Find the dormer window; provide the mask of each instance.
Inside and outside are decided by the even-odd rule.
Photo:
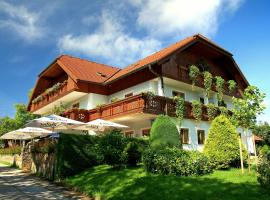
[[[100,72],[95,73],[99,76],[103,77],[104,78],[108,77],[107,76],[101,72]]]

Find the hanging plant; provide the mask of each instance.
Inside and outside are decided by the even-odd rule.
[[[212,121],[217,115],[218,108],[213,104],[211,103],[207,105],[207,111],[208,119]]]
[[[176,103],[176,116],[179,121],[180,125],[181,124],[184,118],[184,108],[185,104],[184,103],[184,99],[182,97],[176,96],[175,95],[174,100]]]
[[[224,79],[222,77],[218,76],[215,77],[216,81],[216,89],[218,94],[217,95],[218,101],[222,101],[223,99],[224,85]]]
[[[33,104],[37,103],[43,100],[45,98],[41,95],[43,94],[41,94],[34,99],[32,101]]]
[[[236,88],[237,84],[234,80],[229,80],[228,83],[228,87],[230,95],[231,94],[233,94]]]
[[[228,109],[225,107],[224,106],[220,106],[219,108],[221,116],[222,115],[228,116]]]
[[[192,111],[193,117],[194,117],[196,122],[197,122],[201,121],[202,117],[202,105],[199,101],[195,100],[193,100],[192,103]]]
[[[209,99],[211,89],[212,87],[212,74],[210,72],[206,71],[203,73],[204,79],[204,85],[206,94]]]
[[[192,82],[192,91],[194,87],[194,84],[195,86],[197,76],[200,74],[200,71],[198,67],[194,65],[191,65],[189,69],[189,77]]]

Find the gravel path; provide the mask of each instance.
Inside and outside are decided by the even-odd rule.
[[[65,188],[41,179],[32,175],[22,173],[22,171],[17,169],[7,167],[1,164],[0,165],[0,200],[27,199],[61,199],[65,200],[76,199],[82,199],[86,200],[88,198],[78,194],[70,191]]]

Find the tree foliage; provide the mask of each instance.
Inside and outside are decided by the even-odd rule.
[[[233,96],[233,103],[234,107],[233,112],[233,117],[237,123],[238,126],[245,128],[249,128],[253,127],[256,123],[256,121],[257,115],[261,114],[265,108],[264,104],[263,106],[263,101],[265,97],[265,94],[260,91],[256,86],[248,86],[245,90],[242,98],[234,98]]]
[[[208,156],[211,161],[212,165],[217,169],[222,169],[227,168],[231,165],[236,163],[240,163],[240,157],[239,146],[238,135],[236,129],[232,124],[228,118],[225,116],[221,115],[217,117],[213,120],[213,121],[210,128],[204,149],[204,153]]]
[[[161,115],[157,117],[152,126],[150,134],[150,144],[151,148],[156,149],[161,149],[167,147],[180,147],[180,140],[178,131],[175,124],[170,118],[171,117]]]
[[[15,117],[13,118],[7,116],[5,117],[0,117],[0,135],[2,135],[8,132],[18,129],[22,127],[29,121],[37,117],[31,113],[27,111],[27,106],[24,104],[16,104],[15,107],[16,110]]]
[[[259,124],[254,127],[253,132],[254,134],[260,136],[264,141],[267,145],[270,145],[270,125],[267,122]]]

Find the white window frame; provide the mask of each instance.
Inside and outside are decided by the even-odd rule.
[[[190,145],[191,143],[191,139],[190,128],[186,127],[180,127],[180,131],[179,134],[181,138],[181,129],[187,129],[188,131],[188,143],[184,144],[181,145]],[[182,142],[182,141],[181,140],[181,142]]]

